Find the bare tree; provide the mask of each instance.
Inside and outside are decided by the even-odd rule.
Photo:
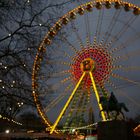
[[[39,45],[42,39],[45,34],[58,18],[62,15],[64,10],[72,1],[62,0],[59,1],[45,0],[0,0],[0,33],[1,31],[0,38],[0,74],[1,72],[0,79],[0,114],[12,118],[16,116],[21,110],[25,108],[24,106],[30,105],[30,106],[34,107],[34,104],[32,96],[31,85],[31,77],[33,61]]]

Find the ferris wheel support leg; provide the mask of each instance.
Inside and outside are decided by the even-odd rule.
[[[103,108],[101,104],[99,102],[99,94],[96,86],[92,72],[89,72],[92,83],[93,89],[95,93],[98,104],[98,105],[101,112],[102,120],[105,121],[106,121],[105,113],[102,111],[101,110],[103,110]]]
[[[56,127],[62,117],[62,116],[69,105],[75,93],[81,82],[85,75],[85,72],[84,72],[81,77],[77,84],[76,85],[74,89],[66,103],[59,115],[54,124],[51,128],[50,134],[52,134]]]

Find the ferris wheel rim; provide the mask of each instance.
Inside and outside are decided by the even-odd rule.
[[[57,33],[58,30],[58,33],[60,29],[62,24],[65,26],[69,20],[73,20],[75,17],[76,16],[71,14],[75,12],[77,13],[75,14],[80,14],[82,15],[85,10],[85,9],[87,10],[86,12],[95,6],[96,6],[97,3],[102,5],[103,6],[104,6],[106,2],[114,3],[117,2],[121,5],[120,6],[124,7],[128,6],[127,8],[133,9],[133,12],[140,12],[140,8],[137,6],[128,2],[126,2],[118,0],[110,0],[112,1],[106,0],[96,0],[98,1],[93,1],[83,4],[72,10],[66,14],[56,22],[56,23],[45,36],[45,37],[40,45],[34,61],[34,63],[32,75],[32,88],[33,92],[32,93],[34,98],[35,104],[36,102],[37,109],[42,118],[49,127],[51,127],[51,124],[47,117],[43,111],[42,106],[41,108],[40,101],[38,99],[38,93],[36,93],[36,88],[37,84],[35,78],[36,80],[37,69],[40,69],[38,68],[37,68],[42,58],[42,55],[45,51],[45,45],[49,46],[54,37]],[[96,8],[98,9],[97,6]],[[61,22],[61,26],[60,24]],[[87,9],[88,8],[90,9]],[[84,11],[83,10],[84,8]],[[80,10],[82,11],[79,11]]]

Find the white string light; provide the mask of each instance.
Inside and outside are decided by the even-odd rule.
[[[6,120],[10,122],[14,123],[18,125],[22,125],[22,123],[20,123],[12,119],[12,120],[4,116],[3,117],[0,113],[0,119]]]
[[[18,107],[21,107],[24,103],[23,102],[19,103],[21,102],[16,103],[18,104]]]
[[[89,128],[89,127],[94,126],[96,127],[98,123],[94,123],[86,126],[78,127],[67,127],[66,129],[56,130],[59,131],[69,131],[74,129],[77,130]],[[51,129],[49,128],[45,129],[47,130]]]
[[[6,135],[7,134],[10,133],[10,130],[5,130]]]

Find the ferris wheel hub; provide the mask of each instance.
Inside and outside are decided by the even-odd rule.
[[[81,62],[80,67],[83,72],[93,72],[91,71],[95,70],[95,66],[96,64],[94,60],[90,58],[86,58]]]

